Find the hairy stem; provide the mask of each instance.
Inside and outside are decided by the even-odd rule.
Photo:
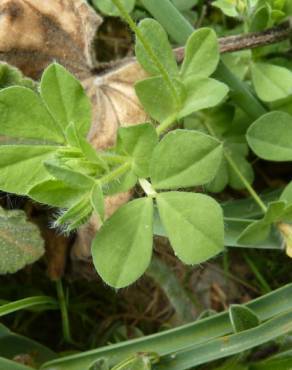
[[[176,122],[176,115],[173,115],[166,120],[161,123],[161,124],[157,126],[156,131],[158,135],[160,135],[169,128]]]
[[[111,182],[120,177],[129,171],[131,167],[131,163],[129,162],[127,162],[118,167],[117,168],[106,175],[102,177],[98,180],[102,186],[103,185],[104,185]]]

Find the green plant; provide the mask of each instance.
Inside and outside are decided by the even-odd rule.
[[[1,190],[29,196],[42,203],[66,209],[56,220],[55,225],[67,231],[73,230],[88,220],[93,211],[99,215],[100,222],[104,222],[104,197],[130,189],[138,182],[147,197],[134,200],[119,209],[103,226],[97,234],[92,247],[93,260],[97,270],[107,283],[118,288],[134,282],[148,267],[152,255],[153,221],[153,206],[156,201],[162,221],[176,253],[185,263],[199,263],[223,251],[223,218],[221,209],[215,200],[205,195],[164,190],[173,190],[206,184],[212,180],[215,175],[222,156],[222,144],[217,140],[203,133],[185,130],[174,130],[159,140],[160,135],[178,120],[195,111],[217,105],[227,94],[227,86],[208,77],[216,68],[219,55],[215,33],[207,28],[193,34],[188,41],[185,61],[179,72],[164,30],[155,21],[144,20],[137,30],[139,38],[136,48],[137,56],[146,69],[155,76],[138,83],[136,89],[146,109],[159,124],[156,129],[153,124],[147,123],[132,127],[119,129],[116,146],[105,152],[96,152],[86,140],[90,122],[90,104],[79,83],[60,65],[54,64],[48,67],[44,73],[40,85],[40,95],[22,87],[12,87],[0,91],[2,109],[1,134],[25,140],[20,144],[1,146]],[[211,56],[203,71],[197,71],[196,64],[204,61],[203,52],[208,47]],[[212,236],[207,233],[210,216],[214,226]],[[158,90],[158,104],[153,98],[153,92]],[[159,55],[161,42],[164,47],[164,55]],[[152,29],[155,33],[155,39],[148,33]],[[21,120],[21,129],[15,129]],[[193,240],[197,240],[197,247],[193,245]]]
[[[197,1],[142,0],[137,4],[143,7],[160,22],[146,18],[137,26],[128,14],[134,7],[135,1],[115,0],[111,2],[94,0],[95,5],[108,14],[123,16],[136,35],[136,56],[149,78],[136,83],[136,92],[149,116],[149,122],[118,130],[116,144],[107,150],[96,152],[86,140],[91,121],[90,103],[78,81],[58,64],[52,64],[45,70],[37,93],[32,84],[15,71],[3,65],[2,88],[15,84],[22,86],[6,88],[0,92],[0,134],[5,136],[5,145],[0,146],[0,190],[27,196],[38,202],[59,208],[54,225],[64,232],[75,231],[94,214],[102,225],[93,242],[92,255],[97,270],[106,283],[116,288],[124,287],[136,281],[147,269],[151,260],[153,235],[167,236],[178,258],[189,265],[201,263],[223,251],[224,246],[282,249],[284,239],[288,255],[292,257],[292,185],[266,194],[258,193],[252,186],[255,176],[249,156],[249,147],[262,160],[287,162],[292,160],[291,133],[291,64],[282,56],[274,58],[276,47],[259,48],[240,57],[243,68],[237,68],[236,56],[224,57],[225,64],[220,61],[218,40],[214,30],[205,27],[195,31],[178,10],[189,10]],[[22,370],[33,368],[52,370],[132,370],[153,369],[184,370],[207,364],[217,369],[250,370],[286,370],[291,367],[292,354],[279,340],[292,332],[291,284],[244,305],[231,305],[229,310],[172,330],[86,352],[60,357],[41,345],[12,333],[0,325],[0,368]],[[291,13],[289,1],[245,1],[219,0],[213,3],[227,15],[243,19],[244,31],[261,31],[278,23]],[[31,241],[37,243],[37,256],[22,253],[23,259],[16,258],[15,244],[23,253],[23,244],[4,243],[8,258],[3,260],[0,273],[12,272],[37,259],[44,252],[37,230],[25,221],[22,213],[2,211],[0,230],[9,227],[16,239],[20,224],[29,232]],[[42,310],[61,309],[63,339],[73,346],[68,313],[68,298],[60,280],[56,284],[58,300],[45,296],[37,296],[12,302],[1,302],[0,317],[24,309]],[[180,286],[157,262],[147,273],[159,279],[177,311],[181,305],[188,305],[188,296],[178,295]],[[116,211],[107,221],[104,198],[134,188],[139,187],[136,198]],[[236,190],[245,190],[251,198],[221,204],[201,190],[219,194],[228,186]],[[249,355],[251,349],[277,339],[279,353],[257,362]],[[185,57],[181,66],[177,64],[165,30],[178,43],[185,45]],[[28,367],[13,361],[18,353],[36,353],[36,361]],[[271,287],[261,275],[247,253],[243,256],[262,284],[262,291],[271,291]]]

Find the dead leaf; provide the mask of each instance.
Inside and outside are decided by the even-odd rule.
[[[0,0],[0,59],[16,66],[23,71],[24,74],[33,78],[39,78],[44,68],[54,60],[58,61],[81,79],[89,76],[94,63],[91,45],[95,36],[97,28],[101,24],[102,20],[86,2],[82,0]]]
[[[82,82],[92,100],[93,106],[93,112],[94,120],[89,135],[89,139],[95,148],[103,149],[113,145],[116,135],[117,129],[122,126],[127,126],[139,123],[145,122],[147,116],[145,112],[142,108],[135,93],[134,86],[135,82],[145,78],[146,74],[142,69],[137,62],[131,60],[111,71],[99,76],[94,76]]]

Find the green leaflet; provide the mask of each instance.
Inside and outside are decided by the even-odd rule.
[[[29,190],[28,195],[31,198],[40,203],[46,204],[51,206],[63,208],[69,208],[78,201],[84,194],[84,189],[79,187],[78,188],[72,187],[63,182],[58,180],[51,179],[42,182],[36,185]]]
[[[230,306],[229,311],[229,316],[235,333],[250,329],[259,325],[260,323],[259,319],[255,313],[249,308],[241,305],[235,304],[234,304]]]
[[[209,77],[215,70],[219,61],[219,49],[218,42],[216,34],[212,29],[208,28],[202,28],[193,33],[188,39],[185,48],[185,56],[180,72],[180,74],[183,80],[189,76],[194,76],[198,75],[202,77]]]
[[[161,76],[156,76],[158,77],[153,77],[140,81],[135,84],[135,90],[138,97],[143,105],[144,108],[149,115],[159,122],[162,122],[171,119],[175,120],[183,105],[184,101],[186,97],[186,91],[184,85],[179,80],[173,79],[172,83],[176,93],[178,99],[177,101],[175,97],[169,86]]]
[[[151,161],[150,170],[151,178],[154,188],[159,189],[171,189],[201,185],[206,184],[214,178],[221,160],[222,154],[222,146],[219,141],[209,136],[199,132],[184,130],[176,130],[169,133],[163,138],[155,149]]]
[[[81,171],[76,171],[63,165],[61,165],[55,160],[44,161],[44,166],[47,170],[55,179],[63,182],[71,187],[87,190],[91,189],[95,183],[93,178],[83,174]]]
[[[119,16],[120,14],[119,10],[116,7],[111,1],[107,0],[93,0],[92,2],[95,8],[96,8],[102,12],[107,15],[114,16]],[[121,0],[121,2],[127,11],[127,12],[131,12],[133,10],[135,3],[136,0]]]
[[[286,217],[286,212],[287,210],[285,201],[276,201],[269,203],[268,208],[266,213],[262,219],[254,222],[247,227],[238,238],[238,242],[244,244],[255,244],[267,238],[271,230],[272,224],[281,220]]]
[[[143,36],[149,46],[152,52],[165,69],[170,75],[174,77],[178,75],[178,69],[176,61],[174,55],[173,51],[168,40],[168,36],[162,26],[156,21],[152,19],[145,19],[140,22],[139,26],[139,30]],[[135,48],[136,56],[139,62],[145,70],[148,73],[153,76],[161,75],[161,72],[153,61],[153,60],[149,58],[149,50],[145,50],[144,46],[141,42],[139,38],[137,38]]]
[[[15,86],[4,89],[0,91],[0,114],[1,118],[0,127],[0,134],[12,137],[34,139],[50,142],[60,143],[64,143],[64,136],[60,127],[53,119],[37,93],[28,88]]]
[[[19,210],[7,211],[1,208],[0,209],[0,248],[1,252],[0,265],[0,274],[14,273],[29,264],[31,264],[44,255],[44,242],[40,234],[40,232],[37,226],[27,221],[25,213]]]
[[[57,63],[53,63],[43,73],[40,86],[40,90],[42,98],[49,110],[52,116],[59,125],[65,131],[69,124],[74,124],[81,137],[85,137],[88,133],[91,123],[91,104],[80,82],[76,79],[63,67]]]
[[[97,271],[105,282],[111,286],[117,288],[122,288],[136,281],[145,271],[149,265],[152,253],[153,221],[153,200],[149,198],[142,198],[130,202],[117,210],[112,217],[105,221],[101,229],[97,234],[93,242],[92,249],[93,262]]]
[[[288,161],[292,160],[292,116],[287,113],[278,111],[273,111],[262,116],[251,125],[247,132],[246,136],[248,143],[253,151],[261,158],[273,161]]]
[[[237,1],[235,0],[217,0],[212,3],[212,6],[214,6],[218,8],[226,15],[230,17],[238,17],[239,15],[239,13],[237,7]]]
[[[258,8],[252,16],[251,19],[249,29],[250,32],[257,32],[265,30],[268,26],[271,20],[271,8],[267,5],[269,4],[264,4],[264,5]]]
[[[132,167],[133,171],[137,176],[141,178],[145,178],[149,177],[149,164],[153,151],[155,147],[158,143],[158,137],[155,129],[153,125],[149,123],[145,123],[130,127],[123,128],[119,128],[118,133],[117,144],[116,148],[118,153],[130,157],[132,163]]]
[[[292,87],[292,72],[287,69],[283,67],[278,66],[266,63],[253,63],[251,69],[252,77],[252,81],[256,92],[260,99],[266,102],[272,102],[292,95],[291,85]]]
[[[158,194],[157,199],[158,209],[162,222],[175,253],[184,263],[191,264],[196,264],[201,263],[223,251],[224,247],[224,230],[222,209],[216,201],[210,197],[200,194],[177,192],[167,192]],[[212,225],[212,232],[210,232],[210,225]]]
[[[228,92],[228,87],[224,84],[216,80],[209,78],[202,78],[190,75],[184,78],[184,87],[186,91],[186,97],[183,102],[183,106],[179,111],[177,117],[179,119],[183,118],[197,111],[204,109],[213,107],[221,102],[226,96]]]
[[[21,195],[27,194],[32,187],[39,183],[49,179],[51,177],[44,167],[43,162],[52,158],[58,147],[42,145],[38,146],[22,145],[4,145],[0,147],[0,190]]]

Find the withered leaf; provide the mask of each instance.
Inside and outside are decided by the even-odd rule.
[[[89,135],[89,139],[95,148],[103,149],[114,144],[114,140],[116,136],[117,129],[121,126],[127,126],[144,122],[148,118],[145,112],[142,108],[135,93],[134,86],[135,82],[146,77],[146,73],[142,69],[136,61],[129,61],[117,68],[100,76],[94,76],[87,80],[83,81],[88,93],[92,100],[95,120],[92,125]]]
[[[39,78],[44,68],[53,60],[57,60],[81,79],[88,76],[93,65],[92,50],[91,45],[96,33],[97,28],[101,22],[101,18],[82,0],[0,0],[0,59],[20,68],[26,75],[35,78]]]
[[[25,213],[23,211],[17,210],[7,211],[1,208],[0,209],[0,252],[1,256],[0,261],[0,274],[13,273],[21,269],[25,266],[34,262],[40,258],[44,253],[44,242],[40,234],[40,232],[37,226],[27,221]]]

